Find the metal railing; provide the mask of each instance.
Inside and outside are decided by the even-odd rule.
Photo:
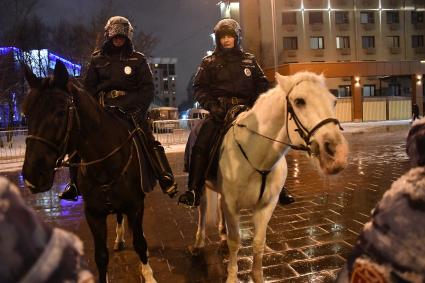
[[[182,119],[180,120],[166,120],[154,121],[152,124],[152,128],[155,139],[159,141],[164,146],[180,144],[186,144],[190,131],[195,125],[201,121],[200,119]],[[18,161],[23,161],[25,154],[26,144],[25,146],[25,141],[27,134],[27,130],[12,130],[8,131],[0,131],[0,164],[3,164]]]
[[[5,131],[0,131],[0,164],[3,164],[18,161],[23,161],[25,153],[25,139],[27,135],[27,130],[9,130]]]

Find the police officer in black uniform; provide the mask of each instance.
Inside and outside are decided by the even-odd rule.
[[[146,120],[146,116],[148,108],[152,101],[154,96],[154,88],[152,74],[149,66],[144,55],[139,52],[135,52],[132,43],[133,29],[128,19],[120,16],[114,16],[109,19],[105,27],[105,41],[101,49],[93,53],[88,71],[84,83],[86,89],[104,106],[114,106],[126,113],[128,123],[133,127],[139,127],[143,129],[143,133],[139,133],[139,137],[144,146],[155,175],[163,192],[172,197],[177,193],[177,186],[163,148],[159,142],[155,140],[151,130]],[[72,190],[72,192],[65,191],[61,196],[62,198],[69,197],[69,194],[74,193],[74,197],[77,190]]]
[[[210,150],[219,137],[219,132],[223,128],[225,115],[235,105],[243,105],[252,106],[259,95],[268,90],[269,84],[254,55],[241,51],[241,29],[238,23],[232,19],[223,19],[217,23],[214,29],[216,48],[213,54],[204,58],[194,80],[195,97],[202,107],[210,112],[203,124],[191,153],[189,171],[188,190],[179,197],[179,204],[188,207],[199,206],[203,191],[205,179],[205,172],[207,168]]]

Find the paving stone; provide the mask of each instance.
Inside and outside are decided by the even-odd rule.
[[[407,171],[409,165],[405,151],[405,139],[408,129],[406,127],[394,132],[370,132],[359,135],[346,134],[350,147],[349,163],[346,169],[337,176],[325,177],[310,162],[303,153],[291,151],[287,158],[289,170],[286,185],[297,202],[286,206],[277,206],[268,226],[266,243],[268,248],[263,260],[265,279],[275,283],[319,282],[333,282],[339,269],[348,255],[364,223],[368,221],[371,211],[384,192],[389,189],[392,182]],[[212,223],[209,227],[205,250],[198,256],[193,257],[187,248],[195,242],[197,210],[190,210],[177,206],[175,199],[171,200],[157,188],[153,192],[147,195],[145,201],[144,231],[150,253],[150,262],[159,283],[218,283],[226,281],[226,266],[228,255],[226,248],[221,244],[217,229]],[[66,169],[57,171],[53,188],[46,193],[33,195],[25,188],[19,172],[3,173],[20,187],[25,200],[48,224],[72,231],[83,240],[85,251],[85,263],[92,272],[97,274],[94,258],[94,246],[90,231],[84,217],[83,201],[73,202],[59,201],[57,195],[68,181],[68,173]],[[116,218],[111,215],[108,219],[108,245],[110,253],[109,278],[111,283],[122,282],[131,283],[140,281],[138,271],[139,259],[133,248],[130,230],[125,233],[127,248],[120,252],[111,251],[114,242]],[[240,282],[252,282],[250,271],[252,264],[252,239],[254,231],[250,220],[253,211],[245,209],[240,212],[242,221],[242,244],[239,253],[239,271],[238,275]],[[183,153],[173,153],[168,155],[172,167],[181,192],[187,186],[187,174],[183,172]],[[298,171],[293,170],[297,166]]]

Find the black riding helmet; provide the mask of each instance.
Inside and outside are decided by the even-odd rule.
[[[235,38],[235,48],[240,49],[241,39],[241,30],[240,26],[238,22],[232,19],[223,19],[218,22],[214,28],[215,40],[215,41],[217,48],[221,49],[220,38],[224,36],[225,35],[229,35]]]

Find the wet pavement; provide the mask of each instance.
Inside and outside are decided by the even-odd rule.
[[[403,126],[389,131],[388,127],[378,132],[362,132],[354,134],[346,134],[350,147],[349,166],[337,176],[328,177],[321,175],[302,153],[292,151],[288,156],[289,173],[286,185],[297,200],[294,204],[283,207],[277,207],[269,224],[267,236],[268,249],[263,261],[264,273],[267,282],[333,282],[338,271],[349,254],[364,223],[368,221],[371,210],[393,181],[406,172],[409,166],[405,149],[405,138],[409,127]],[[151,264],[158,282],[225,282],[227,257],[225,250],[220,245],[217,231],[213,228],[209,229],[206,251],[198,257],[192,257],[186,248],[193,243],[196,229],[196,211],[178,207],[175,200],[170,199],[157,189],[146,197],[145,206],[144,230],[149,246]],[[32,196],[23,186],[19,172],[3,173],[18,184],[27,202],[51,225],[69,230],[80,236],[85,245],[85,257],[89,269],[96,273],[93,244],[90,232],[83,215],[83,205],[81,200],[75,203],[58,200],[57,195],[64,187],[68,179],[67,170],[62,170],[57,173],[54,189],[46,193]],[[140,282],[138,278],[138,258],[132,247],[130,232],[126,231],[127,249],[120,252],[111,251],[115,237],[115,219],[111,215],[108,219],[108,246],[110,250],[109,275],[109,282]],[[251,282],[249,271],[252,264],[251,249],[252,226],[250,222],[250,211],[242,211],[242,247],[239,253],[239,274],[240,282]],[[187,176],[183,171],[183,153],[172,153],[168,155],[181,190],[185,188]]]

